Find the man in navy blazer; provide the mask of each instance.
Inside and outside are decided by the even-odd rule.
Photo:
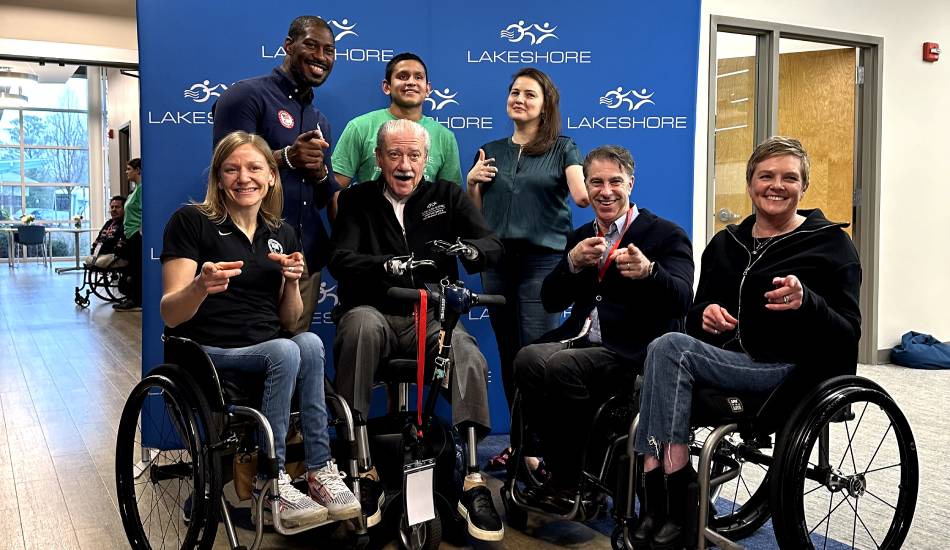
[[[577,486],[581,455],[596,407],[612,395],[631,387],[636,375],[640,374],[648,343],[665,332],[682,331],[685,315],[691,302],[694,268],[691,243],[683,228],[629,202],[634,182],[634,161],[628,149],[608,144],[592,150],[584,160],[585,183],[596,219],[577,228],[569,240],[562,260],[544,281],[541,296],[545,309],[553,313],[572,307],[570,317],[561,326],[520,351],[514,362],[515,378],[529,430],[541,437],[541,448],[552,476],[539,497],[547,504],[559,510],[570,504],[569,493]]]

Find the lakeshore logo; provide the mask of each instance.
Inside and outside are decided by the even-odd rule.
[[[624,91],[624,86],[618,86],[599,96],[598,104],[611,110],[624,109],[632,113],[644,108],[643,115],[634,114],[626,115],[604,115],[594,114],[578,116],[574,115],[568,115],[566,124],[568,129],[618,129],[641,130],[668,129],[672,130],[688,128],[688,116],[664,113],[654,114],[657,105],[653,98],[656,92],[644,87],[634,88]]]
[[[653,92],[647,93],[647,88],[642,88],[639,92],[632,89],[623,93],[623,87],[618,87],[614,90],[610,90],[604,95],[600,97],[599,103],[611,109],[616,109],[626,105],[628,111],[635,111],[646,104],[655,105],[652,100]],[[635,103],[629,96],[633,95],[638,101]]]
[[[347,18],[340,19],[325,19],[333,30],[336,44],[335,61],[362,62],[388,62],[394,55],[394,49],[352,47],[340,46],[340,42],[345,40],[348,44],[352,38],[357,38],[361,37],[355,30],[358,23]],[[261,57],[265,59],[271,59],[287,56],[282,44],[275,48],[268,50],[266,46],[261,44]]]
[[[163,113],[147,111],[146,116],[146,124],[204,125],[214,124],[211,110],[179,111],[168,110]],[[184,87],[182,99],[189,99],[195,103],[200,103],[207,108],[230,86],[221,82],[212,86],[210,79],[202,79],[189,86]]]
[[[221,93],[229,88],[226,84],[220,83],[210,87],[210,80],[205,80],[191,86],[183,92],[184,98],[192,99],[196,103],[202,103],[206,102],[213,97],[220,97]]]
[[[493,129],[493,116],[474,116],[466,114],[453,115],[438,113],[432,113],[432,117],[435,121],[452,130],[463,129]],[[450,111],[454,111],[456,106],[461,106],[458,98],[459,94],[458,90],[454,91],[447,87],[441,90],[435,89],[431,92],[430,96],[425,99],[425,104],[431,112],[438,112],[448,108]]]
[[[532,49],[510,50],[484,49],[480,51],[466,50],[466,63],[493,63],[518,65],[531,64],[592,64],[592,52],[588,50],[553,50]],[[557,32],[559,26],[550,22],[536,23],[526,23],[523,19],[502,28],[499,33],[499,38],[510,44],[537,48],[543,44],[546,46],[562,39]]]
[[[516,43],[526,38],[529,40],[531,45],[539,44],[549,38],[558,38],[554,32],[557,27],[552,27],[550,23],[545,22],[543,26],[536,24],[526,25],[524,20],[519,20],[519,22],[511,24],[501,30],[500,35],[502,38],[506,38],[509,42]]]
[[[438,111],[451,104],[458,105],[458,103],[455,98],[459,92],[451,92],[449,88],[445,88],[441,91],[437,90],[433,90],[430,96],[425,98],[425,103],[430,106],[431,110]]]

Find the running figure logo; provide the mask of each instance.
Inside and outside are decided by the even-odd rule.
[[[451,92],[449,88],[445,88],[443,91],[435,90],[432,91],[432,95],[436,96],[438,100],[430,96],[425,98],[425,103],[431,107],[431,110],[437,111],[442,109],[448,105],[453,104],[458,105],[459,103],[455,98],[459,92]]]
[[[651,99],[655,92],[649,92],[645,87],[638,92],[632,89],[624,92],[622,86],[609,91],[599,99],[599,103],[611,109],[617,109],[626,103],[628,111],[634,111],[647,104],[655,105],[655,102]],[[635,102],[628,96],[632,96],[638,100]]]
[[[552,27],[550,23],[546,22],[542,25],[534,24],[526,25],[524,20],[519,20],[518,23],[514,23],[501,30],[500,36],[513,43],[517,43],[526,38],[529,40],[531,45],[537,45],[549,38],[559,38],[553,33],[557,29],[557,25]]]
[[[328,288],[326,282],[322,281],[320,284],[319,293],[318,304],[322,304],[328,298],[332,300],[333,307],[337,306],[339,302],[338,298],[336,294],[337,285],[332,285],[334,286]]]
[[[197,103],[203,103],[207,101],[212,97],[219,97],[223,91],[227,90],[228,86],[223,83],[210,87],[210,80],[204,80],[203,82],[197,83],[185,90],[183,94],[185,98],[191,99]]]
[[[330,20],[329,23],[338,30],[334,37],[336,42],[338,42],[343,38],[347,36],[359,36],[354,30],[356,23],[351,24],[347,18],[342,19],[342,21]]]

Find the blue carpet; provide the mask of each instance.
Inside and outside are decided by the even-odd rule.
[[[778,548],[775,538],[771,519],[749,537],[742,539],[741,543],[749,550],[774,550]],[[478,454],[479,462],[483,466],[491,458],[497,455],[503,449],[507,447],[508,441],[508,436],[504,434],[487,436],[479,445],[479,450]],[[614,527],[614,521],[607,515],[586,523],[588,526],[609,537]],[[817,548],[823,548],[829,550],[840,550],[851,549],[850,545],[844,544],[829,538],[826,545],[824,537],[817,535],[812,535],[813,544]],[[724,499],[719,499],[716,506],[722,509],[728,508],[733,503]],[[506,476],[504,471],[492,471],[492,475],[505,480]]]

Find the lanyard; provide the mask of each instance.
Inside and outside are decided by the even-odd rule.
[[[616,251],[622,239],[630,224],[633,212],[633,208],[628,208],[624,224],[616,240],[610,249],[607,254],[607,258],[604,263],[600,268],[598,275],[598,281],[602,281],[608,268],[613,260],[612,254]],[[598,227],[598,237],[604,237],[605,235]]]

